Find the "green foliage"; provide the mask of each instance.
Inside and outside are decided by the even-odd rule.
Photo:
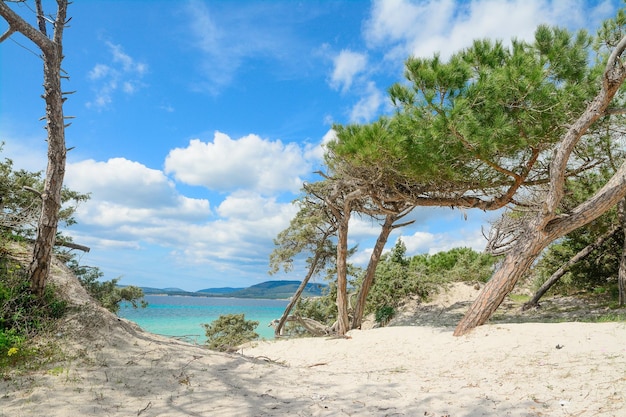
[[[241,344],[260,338],[255,330],[259,323],[258,321],[245,320],[245,314],[229,314],[222,315],[216,320],[209,324],[202,324],[205,328],[208,348],[213,350],[222,351],[231,351]]]
[[[7,256],[6,252],[0,252],[0,366],[14,363],[25,350],[25,345],[27,341],[48,328],[54,321],[63,316],[66,309],[66,302],[58,298],[52,285],[48,285],[42,297],[37,297],[30,292],[30,281],[25,269]]]
[[[497,191],[499,185],[511,183],[510,171],[517,172],[532,158],[531,149],[547,151],[557,142],[573,115],[577,115],[598,87],[597,72],[588,63],[591,39],[584,31],[573,35],[564,29],[542,26],[537,29],[534,42],[512,41],[512,48],[505,48],[501,42],[478,40],[470,47],[455,54],[445,62],[436,55],[432,58],[409,58],[406,62],[406,82],[393,85],[388,92],[397,112],[368,125],[334,126],[339,140],[329,143],[328,165],[333,170],[346,166],[361,168],[377,167],[389,183],[409,184],[422,191],[473,191],[490,195]]]
[[[337,307],[336,303],[337,291],[337,287],[335,282],[331,282],[328,287],[324,295],[320,297],[302,298],[298,301],[294,310],[294,314],[303,317],[309,318],[330,326],[337,320]]]
[[[131,304],[133,308],[146,307],[148,303],[143,300],[144,294],[141,288],[134,286],[129,286],[123,287],[117,286],[120,278],[116,278],[108,281],[101,281],[103,274],[98,268],[80,265],[73,257],[67,264],[79,280],[81,284],[93,298],[100,302],[101,305],[114,313],[118,312],[122,302],[127,302]]]
[[[490,255],[480,253],[468,248],[457,248],[431,255],[417,255],[409,259],[405,257],[406,247],[399,239],[392,251],[383,256],[378,266],[374,283],[370,291],[365,312],[378,314],[385,309],[394,308],[408,296],[417,296],[424,299],[437,292],[440,286],[448,282],[463,281],[487,281],[492,273],[496,259]]]
[[[375,313],[375,321],[381,325],[381,326],[385,326],[392,319],[395,314],[395,310],[393,307],[389,306],[383,306],[379,308],[378,308]]]
[[[14,171],[11,159],[5,159],[0,162],[0,227],[5,233],[9,232],[20,237],[33,238],[36,231],[36,227],[41,208],[41,199],[38,193],[42,192],[43,188],[42,172],[33,173],[23,170]],[[79,204],[89,199],[89,195],[76,192],[63,187],[61,196],[62,206],[59,212],[59,223],[64,226],[70,226],[76,223],[73,216]],[[0,142],[0,152],[3,146]]]
[[[307,263],[311,270],[311,276],[318,274],[333,260],[337,250],[329,238],[334,234],[335,229],[324,205],[320,200],[310,193],[305,192],[295,203],[299,206],[299,210],[295,217],[291,220],[289,226],[278,234],[274,240],[275,248],[270,255],[270,275],[278,272],[282,267],[285,272],[292,271],[294,258],[301,253],[308,253]]]
[[[469,248],[457,248],[431,255],[424,254],[406,258],[406,245],[399,239],[391,251],[382,256],[377,268],[375,280],[369,293],[365,310],[367,314],[373,313],[376,317],[376,321],[384,325],[394,316],[397,307],[406,297],[415,296],[425,299],[436,292],[444,283],[459,281],[487,281],[493,272],[497,258],[487,254],[477,252]],[[330,326],[337,320],[337,312],[336,299],[337,291],[335,282],[330,282],[327,293],[320,297],[302,299],[296,304],[293,315],[309,318]],[[297,324],[287,323],[286,333],[293,336],[305,333]],[[362,271],[356,270],[352,274],[362,273],[360,277],[350,282],[351,293],[355,294],[363,279]]]

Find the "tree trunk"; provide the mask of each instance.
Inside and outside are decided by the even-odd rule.
[[[584,248],[580,251],[551,275],[537,291],[531,299],[522,306],[522,311],[525,311],[533,307],[537,306],[538,302],[545,294],[561,277],[567,273],[572,266],[589,255],[603,244],[608,239],[616,233],[620,228],[618,225],[601,236],[593,243]]]
[[[46,105],[46,123],[48,147],[48,162],[46,172],[46,178],[42,195],[42,209],[38,224],[38,229],[33,251],[33,259],[29,269],[31,280],[31,290],[40,297],[43,293],[51,264],[52,251],[56,237],[58,222],[58,215],[61,205],[61,193],[64,179],[66,158],[65,131],[63,108],[64,99],[61,84],[61,63],[63,59],[62,43],[68,4],[68,0],[57,0],[57,11],[55,20],[53,24],[54,29],[53,38],[48,38],[45,23],[47,19],[44,15],[40,0],[36,0],[37,18],[39,30],[30,25],[8,7],[4,2],[0,0],[0,13],[9,25],[9,29],[0,40],[6,39],[11,33],[18,31],[35,43],[41,50],[44,63],[44,98]]]
[[[350,216],[349,210],[346,214],[344,211],[344,217],[338,221],[337,265],[337,297],[336,302],[338,310],[337,323],[337,333],[344,336],[349,329],[349,318],[347,294],[347,264],[348,242],[348,224]]]
[[[61,91],[61,66],[62,54],[61,49],[58,45],[54,50],[48,53],[44,52],[44,82],[46,107],[48,139],[48,164],[46,172],[46,179],[42,196],[42,209],[33,254],[33,260],[30,266],[31,288],[35,294],[42,295],[49,272],[53,248],[55,242],[58,223],[58,214],[61,207],[61,194],[65,171],[66,158],[65,131],[63,109],[63,99]]]
[[[289,304],[288,304],[275,329],[275,336],[279,338],[282,334],[282,330],[292,309],[300,298],[306,287],[310,279],[313,275],[315,273],[320,256],[321,256],[319,247],[318,250],[316,250],[314,258],[309,268],[309,271],[292,297]],[[324,244],[325,238],[324,238],[320,246]]]
[[[457,326],[454,332],[455,337],[464,335],[474,328],[485,323],[500,305],[508,293],[512,290],[519,279],[537,258],[543,249],[556,239],[565,235],[572,231],[589,223],[603,214],[626,196],[626,161],[608,182],[592,197],[565,216],[554,216],[549,221],[545,213],[538,213],[536,218],[530,223],[524,235],[511,250],[500,267],[485,286],[466,314]]]
[[[623,248],[620,259],[618,275],[618,303],[620,307],[624,307],[626,304],[626,199],[622,199],[618,205],[618,219],[623,231],[624,239]]]
[[[525,237],[508,254],[501,265],[486,284],[481,292],[457,326],[454,332],[454,336],[459,336],[465,334],[474,328],[483,324],[489,319],[518,281],[533,263],[544,248],[552,241],[542,231],[535,229],[530,229]]]
[[[359,329],[361,326],[367,297],[374,282],[375,274],[378,263],[391,231],[394,229],[393,224],[396,219],[396,215],[387,215],[383,224],[368,264],[363,282],[359,291],[356,305],[354,311],[354,315],[351,327],[353,329]]]
[[[560,215],[558,211],[565,192],[564,186],[568,162],[573,149],[592,124],[606,114],[607,109],[613,98],[626,78],[626,69],[621,62],[621,56],[626,48],[626,37],[623,37],[609,56],[602,79],[602,87],[598,93],[578,119],[573,122],[554,149],[554,156],[550,164],[550,185],[544,201],[535,218],[529,222],[525,234],[521,236],[506,257],[504,263],[494,274],[455,329],[454,336],[464,335],[474,328],[483,324],[489,319],[518,281],[543,250],[554,240],[590,222],[603,214],[626,196],[626,162],[622,165],[606,184],[593,196],[568,213]]]

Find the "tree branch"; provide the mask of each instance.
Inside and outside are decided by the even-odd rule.
[[[0,14],[6,21],[8,23],[11,30],[19,32],[36,44],[44,53],[50,53],[55,47],[54,43],[42,33],[37,30],[12,10],[4,1],[0,1]]]

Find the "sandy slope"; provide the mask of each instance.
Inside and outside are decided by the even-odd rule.
[[[243,354],[220,354],[180,342],[149,334],[93,305],[65,274],[62,266],[57,265],[57,284],[70,286],[79,311],[70,316],[56,337],[67,354],[67,360],[35,373],[0,382],[0,416],[387,416],[626,416],[626,323],[561,323],[553,324],[531,323],[485,325],[465,337],[453,338],[451,327],[399,326],[353,332],[345,339],[307,339],[261,342],[243,348]],[[452,301],[442,312],[457,304]]]

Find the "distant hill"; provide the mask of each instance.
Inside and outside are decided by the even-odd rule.
[[[282,299],[287,299],[293,296],[302,281],[295,281],[279,280],[277,281],[268,281],[245,288],[224,287],[203,289],[196,292],[190,292],[177,288],[166,288],[162,289],[150,287],[141,287],[145,295],[172,295],[202,297],[222,297],[245,298]],[[308,283],[301,297],[315,297],[323,295],[324,291],[328,288],[328,284],[312,283]]]
[[[171,295],[194,296],[209,296],[205,294],[199,294],[195,292],[190,292],[177,288],[166,288],[160,289],[162,288],[144,287],[140,287],[143,291],[145,295]],[[124,285],[120,285],[120,287],[124,287]]]
[[[239,298],[263,298],[284,299],[291,298],[301,283],[300,281],[283,281],[269,281],[254,285],[250,287],[230,293],[227,296]],[[328,287],[326,284],[308,283],[302,295],[304,297],[315,297],[323,295],[323,290]]]
[[[218,288],[213,288],[203,289],[196,292],[201,293],[205,293],[209,295],[216,295],[223,296],[241,290],[245,289],[244,288],[222,287]]]

